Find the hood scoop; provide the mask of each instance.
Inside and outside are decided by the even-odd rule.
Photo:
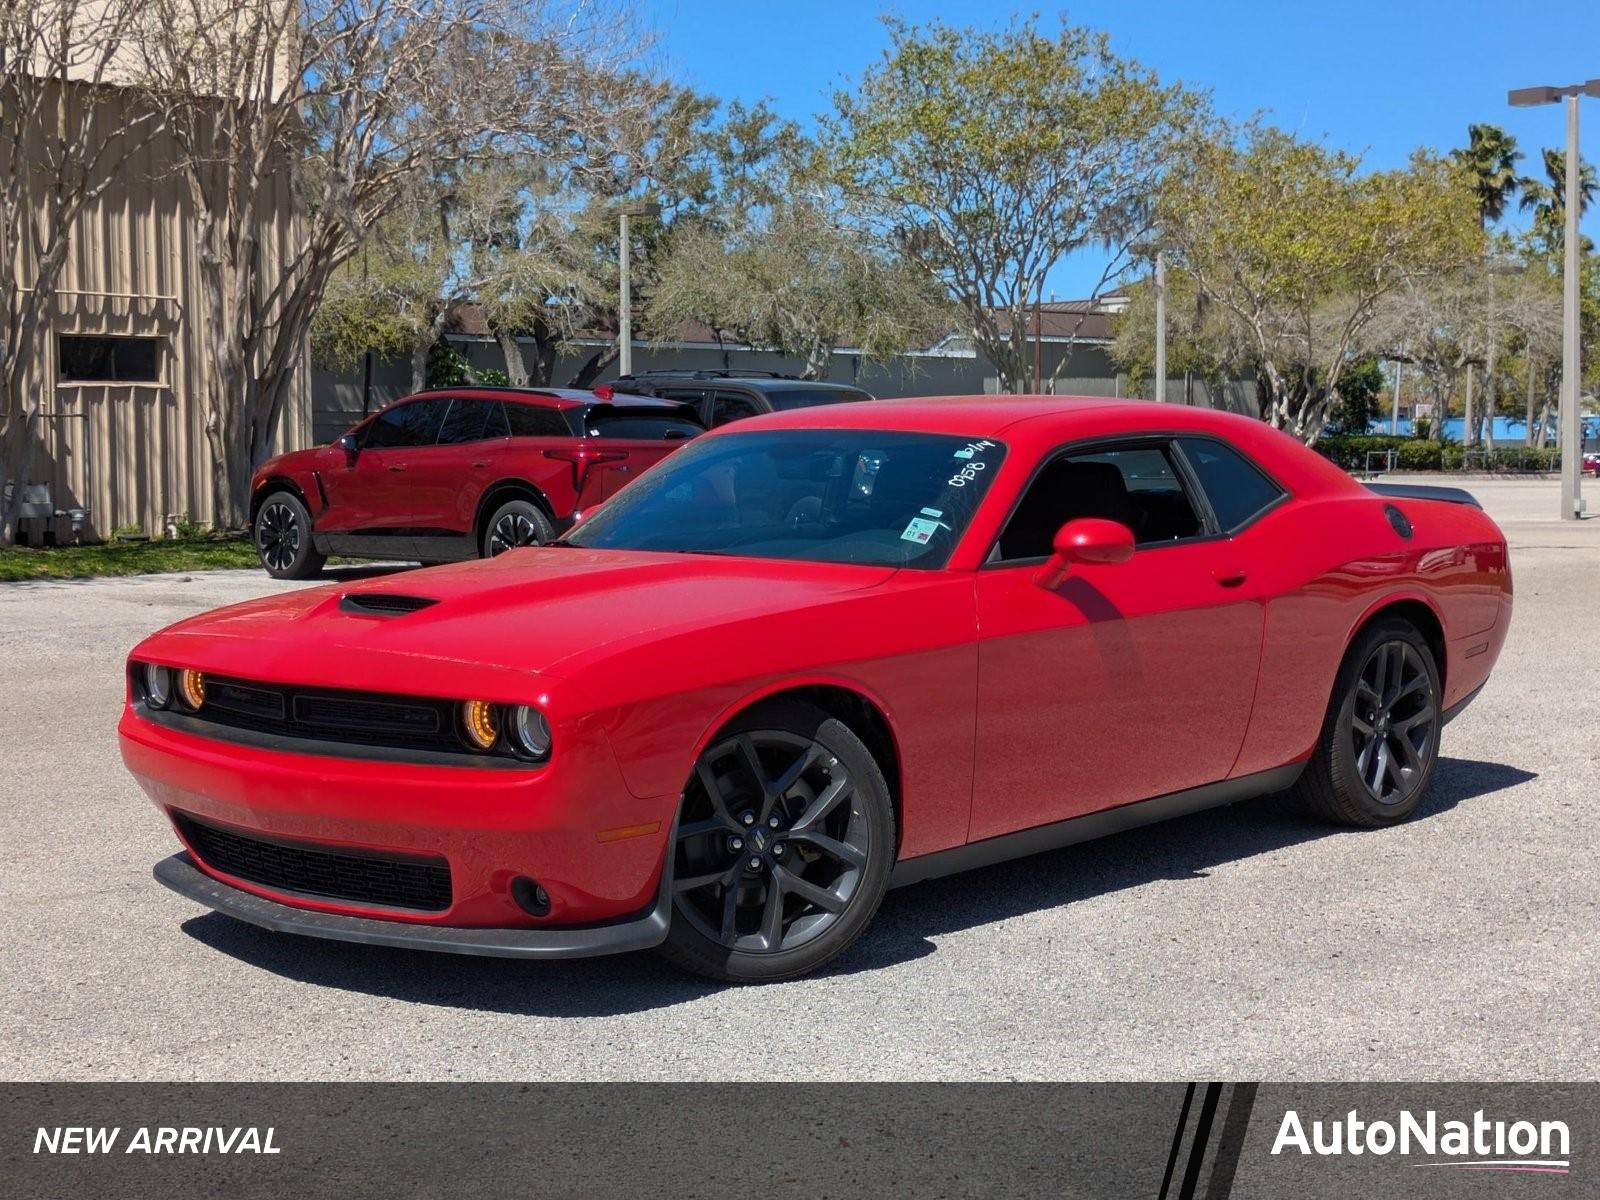
[[[339,604],[340,610],[352,615],[390,617],[403,615],[433,606],[439,602],[436,598],[376,592],[342,594]]]

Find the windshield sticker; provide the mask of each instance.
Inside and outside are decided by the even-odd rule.
[[[920,509],[921,515],[937,519],[944,515],[942,510],[929,507],[924,507]]]
[[[973,442],[954,452],[953,457],[959,460],[965,460],[959,471],[947,481],[949,487],[964,487],[975,479],[988,467],[982,456],[985,452],[997,448],[994,442],[985,439]]]
[[[939,522],[918,517],[912,519],[901,536],[902,540],[906,540],[919,544],[927,544],[939,527]]]

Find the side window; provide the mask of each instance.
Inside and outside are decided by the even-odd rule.
[[[401,402],[385,410],[368,426],[362,446],[375,448],[424,446],[434,444],[440,426],[450,401],[446,399],[427,399]]]
[[[666,440],[692,438],[703,431],[691,412],[682,415],[651,409],[610,408],[596,405],[585,420],[588,436],[622,439]]]
[[[1243,526],[1287,493],[1242,454],[1221,442],[1197,438],[1179,438],[1178,443],[1205,493],[1222,531],[1230,532]]]
[[[510,428],[506,414],[506,406],[498,401],[491,401],[489,405],[489,409],[482,437],[486,440],[511,437]]]
[[[469,398],[458,398],[453,401],[436,438],[439,444],[453,445],[480,441],[486,436],[485,429],[492,413],[497,413],[500,407],[497,401]]]
[[[1048,463],[1033,481],[1000,537],[1000,560],[1048,558],[1059,527],[1072,519],[1090,517],[1113,520],[1132,529],[1137,545],[1153,545],[1195,536],[1205,530],[1164,447],[1151,445],[1063,456]]]
[[[756,415],[760,412],[755,402],[747,396],[738,393],[718,391],[714,394],[711,425],[715,427]]]
[[[527,403],[509,402],[504,406],[512,437],[572,437],[572,430],[558,410]]]

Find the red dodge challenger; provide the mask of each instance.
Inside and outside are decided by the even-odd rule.
[[[862,934],[887,888],[1083,840],[1189,811],[1292,788],[1323,817],[1355,826],[1391,825],[1414,813],[1431,783],[1443,728],[1483,687],[1507,632],[1512,588],[1504,536],[1464,491],[1365,486],[1263,423],[1207,410],[1087,399],[974,397],[848,405],[771,414],[695,439],[550,545],[401,576],[298,590],[188,619],[147,639],[132,652],[121,738],[125,762],[184,843],[155,873],[165,885],[228,915],[279,931],[395,946],[533,958],[660,948],[676,963],[717,978],[770,981],[817,969]]]

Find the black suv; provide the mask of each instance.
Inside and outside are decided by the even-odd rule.
[[[622,376],[607,385],[619,393],[659,397],[694,406],[702,424],[709,428],[764,413],[828,404],[870,400],[875,397],[853,386],[756,371],[662,370]]]

